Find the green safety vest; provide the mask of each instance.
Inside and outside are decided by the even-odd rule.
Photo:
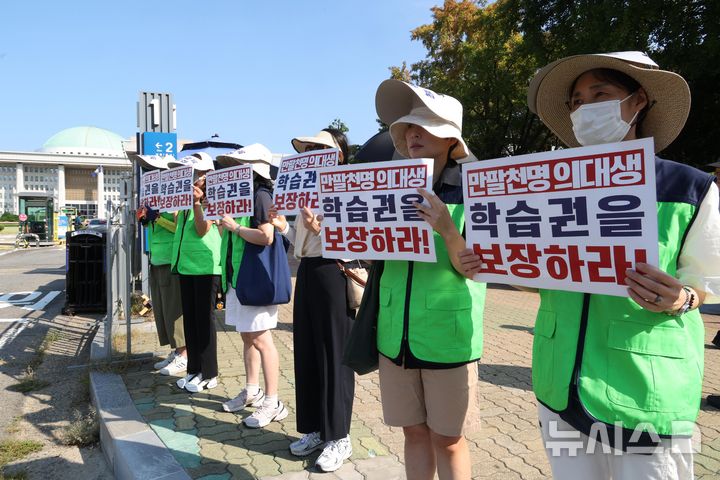
[[[194,213],[191,209],[182,211],[178,215],[178,221],[173,243],[173,257],[171,266],[172,272],[187,275],[221,275],[220,253],[221,239],[216,225],[212,224],[211,228],[202,238],[196,233],[194,222]]]
[[[232,245],[231,261],[232,267],[232,276],[231,283],[233,288],[237,288],[237,279],[240,265],[243,255],[246,241],[242,238],[229,230],[224,229],[222,237],[221,250],[222,285],[223,291],[227,291],[227,269],[228,245]],[[250,227],[250,217],[242,217],[236,220],[239,225],[246,227]]]
[[[423,361],[435,363],[462,363],[481,358],[483,334],[482,325],[486,285],[469,280],[456,272],[449,258],[447,248],[441,236],[433,231],[437,259],[436,263],[399,261],[385,261],[379,289],[380,305],[378,316],[377,337],[378,350],[385,356],[397,360],[402,353],[401,347],[404,343],[415,358]],[[464,231],[464,205],[447,205],[453,220],[459,231]]]
[[[539,401],[557,413],[567,409],[571,389],[575,388],[584,409],[594,419],[612,425],[621,422],[623,427],[631,430],[642,424],[650,424],[659,435],[687,435],[692,433],[692,425],[699,411],[703,375],[704,329],[700,314],[696,309],[679,317],[643,310],[631,298],[551,290],[540,290],[541,302],[536,320],[533,345],[532,378],[533,389]],[[657,159],[659,268],[674,277],[682,242],[711,181],[705,173],[700,176],[676,167],[675,163]],[[579,338],[583,323],[586,327],[584,338]]]
[[[147,230],[149,234],[150,263],[155,266],[166,265],[171,263],[173,251],[173,240],[175,234],[160,226],[153,223]],[[176,221],[173,214],[161,213],[162,217],[172,222]]]

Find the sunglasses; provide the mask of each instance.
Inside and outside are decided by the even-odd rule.
[[[317,144],[306,144],[304,148],[303,153],[313,151],[328,149],[329,147],[325,145]]]

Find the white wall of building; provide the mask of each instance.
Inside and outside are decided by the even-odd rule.
[[[104,214],[106,200],[110,199],[117,203],[120,198],[120,182],[122,177],[131,173],[131,164],[126,156],[109,157],[105,155],[57,154],[42,152],[0,152],[0,213],[7,211],[18,214],[20,196],[33,196],[53,198],[56,211],[62,206],[78,206],[92,216],[99,216]],[[98,174],[96,179],[97,191],[97,198],[87,198],[83,200],[66,200],[65,190],[67,174],[66,167],[76,172],[80,168],[87,169],[88,174],[102,165],[102,172]]]
[[[17,199],[16,166],[13,164],[0,164],[0,213],[5,212],[13,212],[17,210]]]

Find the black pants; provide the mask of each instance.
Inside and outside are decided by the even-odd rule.
[[[326,441],[341,439],[349,433],[354,395],[354,372],[341,363],[345,343],[351,329],[353,312],[347,308],[346,281],[334,260],[319,258],[302,258],[297,274],[293,315],[294,362],[295,370],[297,417],[297,430],[303,434],[319,431],[322,439]]]
[[[219,282],[219,275],[184,275],[180,274],[180,286],[183,311],[183,321],[188,358],[187,374],[193,374],[202,373],[204,380],[218,376],[217,347],[217,337],[214,318],[214,310],[215,298]]]

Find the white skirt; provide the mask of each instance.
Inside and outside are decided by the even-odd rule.
[[[228,284],[225,306],[226,310],[225,319],[225,324],[234,326],[238,332],[254,332],[268,330],[276,328],[278,320],[278,305],[258,306],[254,306],[242,305],[238,299],[235,290],[229,282]]]

